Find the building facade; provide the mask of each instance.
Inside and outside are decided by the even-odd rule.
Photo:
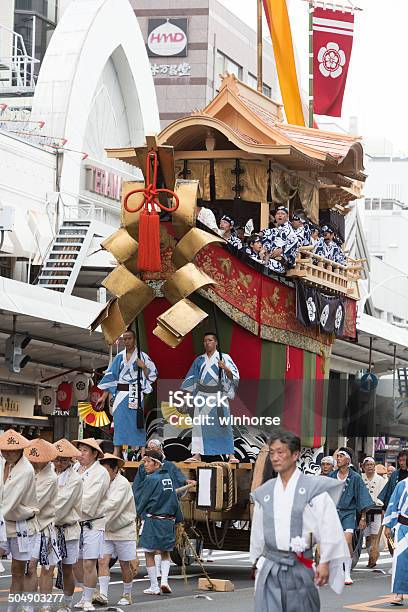
[[[179,118],[195,110],[204,108],[217,92],[220,84],[220,74],[228,72],[234,74],[241,80],[255,88],[257,71],[256,33],[236,16],[215,0],[198,0],[193,3],[186,0],[168,0],[164,9],[162,0],[130,0],[139,22],[148,52],[157,95],[161,123],[162,127]],[[276,71],[271,42],[265,39],[263,57],[263,94],[276,100],[278,96]]]

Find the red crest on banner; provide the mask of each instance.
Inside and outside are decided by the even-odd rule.
[[[96,385],[93,385],[90,390],[90,394],[89,395],[90,401],[93,407],[95,407],[96,403],[99,398],[103,393],[103,391],[99,389]]]
[[[313,43],[314,65],[314,113],[318,115],[324,115],[336,117],[340,117],[353,44],[354,26],[354,13],[319,8],[315,8],[313,18]]]
[[[57,401],[56,403],[59,408],[63,410],[69,410],[71,406],[72,402],[72,385],[65,381],[58,386],[57,391],[57,395],[56,397]]]

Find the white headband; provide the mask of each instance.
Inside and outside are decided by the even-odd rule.
[[[337,456],[342,455],[340,456],[344,456],[350,459],[351,462],[352,460],[351,454],[346,451],[342,450],[341,450],[337,452]]]
[[[367,457],[363,460],[363,465],[366,462],[370,462],[375,463],[375,459],[369,456]]]
[[[336,464],[335,463],[335,461],[333,457],[331,456],[326,456],[322,458],[321,463],[330,463],[332,465]]]

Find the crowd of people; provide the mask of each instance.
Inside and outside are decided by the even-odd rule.
[[[406,548],[402,543],[407,532],[400,526],[408,526],[408,508],[404,508],[403,500],[408,482],[408,450],[403,450],[397,455],[398,469],[391,465],[385,466],[380,463],[376,463],[373,457],[366,457],[361,464],[361,476],[352,464],[352,455],[350,449],[342,448],[336,452],[336,459],[331,456],[324,457],[321,462],[321,475],[345,479],[346,483],[342,496],[337,506],[340,518],[351,550],[351,539],[356,527],[356,516],[360,516],[359,528],[363,530],[367,550],[369,554],[367,568],[375,568],[378,560],[381,537],[383,532],[389,543],[388,549],[396,556],[393,573],[392,591],[396,596],[391,603],[402,606],[404,593],[408,592],[408,580],[402,578],[407,566],[402,554]],[[346,566],[345,584],[352,584],[349,568]],[[391,530],[395,530],[396,545],[393,540]],[[346,518],[347,515],[353,516],[354,524]],[[369,498],[365,493],[363,484],[367,488]]]
[[[251,543],[250,554],[257,577],[255,593],[255,612],[285,612],[296,609],[306,609],[310,612],[321,610],[317,587],[328,583],[335,592],[340,592],[343,584],[351,586],[352,548],[353,534],[358,530],[365,539],[369,555],[367,568],[375,568],[378,559],[380,539],[383,531],[393,557],[392,582],[391,590],[394,596],[390,603],[397,606],[403,606],[403,595],[408,592],[408,471],[407,467],[408,451],[401,451],[398,456],[398,468],[375,463],[374,457],[366,457],[361,464],[361,471],[353,466],[352,451],[346,447],[341,447],[333,455],[321,459],[320,476],[306,475],[296,468],[300,453],[300,439],[290,432],[275,432],[268,443],[270,463],[276,478],[265,477],[263,484],[253,492],[252,497],[255,505],[251,529]]]
[[[201,207],[197,220],[215,233],[221,236],[239,253],[245,254],[252,260],[278,274],[283,274],[289,269],[294,267],[296,258],[299,248],[305,246],[312,247],[311,252],[342,265],[346,265],[346,256],[341,247],[341,242],[334,228],[327,224],[320,227],[307,219],[302,210],[289,217],[288,207],[280,206],[271,214],[269,227],[259,232],[250,231],[248,227],[237,226],[234,219],[228,215],[223,215],[218,225],[213,211],[208,208]]]
[[[42,439],[29,440],[11,428],[0,436],[0,556],[8,555],[12,558],[10,594],[52,595],[55,574],[57,587],[64,593],[58,612],[70,612],[74,609],[94,610],[94,604],[109,605],[110,561],[119,560],[124,592],[117,603],[121,607],[132,604],[133,580],[138,566],[137,549],[144,552],[150,586],[142,592],[149,595],[172,594],[169,583],[170,555],[176,544],[176,525],[184,521],[178,497],[197,483],[187,479],[175,464],[166,460],[160,440],[149,440],[133,484],[122,475],[123,459],[102,449],[105,443],[91,438],[69,441],[63,438],[52,444]],[[269,462],[273,471],[252,494],[253,510],[250,540],[250,554],[256,576],[255,612],[288,611],[297,608],[314,612],[320,609],[317,587],[328,583],[338,593],[344,584],[351,585],[352,539],[357,528],[364,533],[369,554],[368,567],[373,568],[377,564],[379,542],[382,530],[395,553],[392,579],[393,605],[403,605],[403,595],[408,592],[406,539],[408,535],[408,451],[399,452],[397,469],[387,469],[368,456],[361,462],[362,474],[353,466],[352,451],[345,446],[321,460],[321,475],[307,475],[297,468],[301,447],[299,438],[290,432],[275,430],[269,442]],[[20,598],[9,602],[7,612],[16,612],[21,603],[23,612],[33,612],[34,604]],[[52,610],[48,599],[40,600],[42,612]]]
[[[107,605],[109,600],[110,566],[111,559],[118,559],[123,581],[123,593],[117,605],[124,606],[132,604],[133,579],[138,566],[136,542],[145,555],[150,586],[143,593],[157,595],[171,593],[168,578],[170,566],[170,554],[175,544],[175,526],[183,520],[177,496],[180,490],[196,483],[187,480],[174,464],[165,460],[160,441],[150,440],[133,486],[120,472],[125,462],[121,457],[103,452],[97,440],[90,438],[71,441],[61,439],[52,444],[42,439],[29,440],[11,428],[0,436],[0,556],[8,555],[12,558],[10,594],[20,594],[19,598],[9,600],[8,612],[23,608],[24,612],[33,612],[35,603],[29,603],[20,596],[25,593],[38,594],[41,612],[51,611],[50,599],[40,597],[52,594],[54,570],[57,570],[56,587],[62,589],[63,598],[58,607],[59,612],[69,612],[73,609],[94,610],[94,603]],[[79,591],[79,599],[74,602],[74,591]],[[159,586],[158,576],[161,572],[161,582]]]

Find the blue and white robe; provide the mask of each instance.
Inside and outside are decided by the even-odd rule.
[[[294,266],[299,245],[299,239],[295,231],[289,222],[287,220],[285,223],[274,228],[264,237],[263,243],[270,254],[276,248],[282,248],[282,254],[279,259],[269,259],[267,266],[273,271],[279,273],[285,273],[286,270]]]
[[[337,243],[333,241],[327,243],[324,238],[320,238],[317,243],[314,250],[316,254],[343,265],[346,265],[346,257],[344,253]]]
[[[336,469],[327,476],[340,480],[340,482],[344,482],[344,487],[340,498],[337,505],[338,514],[344,531],[357,529],[357,514],[368,508],[375,506],[361,476],[350,468],[347,476],[345,480],[338,478],[339,470]]]
[[[149,370],[147,379],[142,369],[140,373],[140,384],[142,397],[138,398],[138,387],[137,383],[138,369],[136,362],[139,354],[136,349],[126,362],[126,349],[116,355],[98,385],[101,390],[108,390],[113,396],[112,412],[114,421],[114,434],[113,443],[117,446],[125,445],[132,446],[144,446],[146,442],[146,435],[145,428],[137,428],[137,415],[136,410],[140,399],[142,409],[144,404],[144,396],[152,392],[152,384],[157,378],[158,373],[154,363],[146,353],[141,352],[140,357]],[[129,390],[117,390],[118,384],[129,384]]]
[[[214,398],[219,386],[219,352],[215,351],[211,358],[204,354],[195,359],[185,379],[182,384],[181,389],[189,393],[195,398],[200,398],[194,408],[194,417],[195,421],[193,425],[191,450],[193,454],[207,455],[234,454],[234,442],[231,422],[230,418],[229,401],[235,397],[235,393],[239,380],[239,372],[236,365],[228,354],[222,353],[223,361],[232,373],[234,379],[230,380],[222,370],[220,392],[225,401],[221,407],[226,424],[221,426],[217,413],[217,406],[212,407],[207,405],[201,406],[207,398]],[[206,393],[199,389],[200,384],[207,387],[214,386],[214,393]],[[204,416],[208,416],[207,423],[202,422]],[[200,416],[201,422],[196,424]]]
[[[260,257],[259,253],[255,251],[255,250],[248,246],[247,246],[244,251],[246,255],[247,255],[252,259],[259,263],[264,263],[262,259]]]
[[[243,246],[241,241],[235,232],[232,232],[230,236],[227,240],[228,243],[234,247],[239,250],[242,249]]]
[[[298,238],[299,246],[299,247],[304,246],[309,246],[311,243],[311,235],[310,226],[306,223],[305,222],[302,226],[294,230]]]
[[[394,490],[388,505],[382,524],[394,530],[394,540],[396,548],[393,558],[392,571],[392,585],[391,592],[399,594],[408,594],[408,525],[404,525],[398,522],[398,516],[401,515],[408,520],[408,478],[399,482]]]

